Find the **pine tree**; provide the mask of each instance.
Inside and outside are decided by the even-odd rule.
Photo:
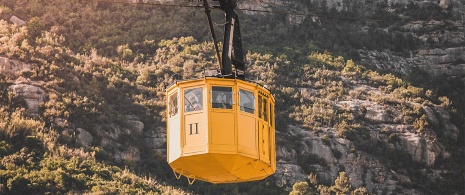
[[[335,181],[335,185],[334,185],[330,187],[330,191],[337,193],[335,194],[337,195],[343,195],[347,194],[351,192],[350,178],[348,177],[347,176],[345,172],[341,172],[340,171],[339,176]]]

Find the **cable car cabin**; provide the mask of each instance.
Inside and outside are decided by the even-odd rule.
[[[185,176],[192,182],[196,179],[214,183],[231,183],[261,180],[274,173],[276,168],[274,109],[275,100],[268,90],[257,84],[241,80],[220,78],[208,78],[179,82],[167,89],[167,116],[167,148],[168,162],[176,174]]]

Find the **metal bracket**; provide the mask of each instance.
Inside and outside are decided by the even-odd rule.
[[[192,178],[186,177],[188,181],[189,185],[193,185],[196,179],[195,178],[195,177]],[[191,179],[192,179],[192,180],[191,181]]]
[[[176,173],[177,172],[173,170],[173,172],[177,180],[178,178],[178,181],[181,177],[182,175],[180,172],[178,176]]]

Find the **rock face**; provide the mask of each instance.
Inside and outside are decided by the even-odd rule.
[[[9,87],[9,90],[15,93],[21,97],[26,101],[28,109],[30,116],[35,117],[37,117],[39,113],[39,104],[45,101],[46,93],[42,88],[35,86],[27,84],[16,84]]]
[[[9,86],[9,90],[15,93],[26,101],[28,109],[30,116],[34,117],[38,117],[39,105],[40,103],[44,102],[46,96],[46,92],[41,88],[28,81],[29,80],[19,77],[14,85]],[[12,60],[4,57],[0,57],[0,73],[13,78],[20,76],[23,72],[32,70],[33,65],[21,62],[16,60]]]
[[[141,135],[143,133],[144,127],[144,123],[140,121],[140,119],[136,116],[132,115],[128,115],[127,117],[126,115],[127,124],[128,122],[131,132],[132,133],[136,133],[134,134]]]
[[[459,129],[451,121],[450,114],[440,106],[429,103],[421,103],[407,101],[388,104],[379,103],[376,98],[372,99],[367,97],[384,94],[380,89],[369,87],[359,81],[355,86],[348,87],[356,90],[363,88],[368,94],[362,99],[348,99],[341,101],[336,100],[334,104],[337,109],[343,109],[348,111],[361,121],[354,130],[359,138],[345,138],[338,132],[341,130],[330,127],[315,128],[308,130],[295,126],[290,125],[284,130],[277,130],[284,133],[277,133],[277,139],[282,145],[277,145],[277,171],[273,176],[278,184],[283,184],[289,189],[296,181],[305,181],[310,173],[316,174],[319,182],[330,186],[340,171],[345,171],[350,178],[352,187],[356,188],[363,187],[367,188],[370,192],[378,194],[424,194],[420,189],[403,188],[404,184],[412,183],[419,177],[408,173],[413,169],[422,169],[421,177],[432,179],[428,181],[442,181],[446,179],[435,171],[440,163],[452,159],[452,154],[448,151],[445,140],[458,141]],[[421,130],[416,127],[409,117],[413,114],[419,116],[424,115],[428,125]],[[302,98],[309,98],[311,89],[300,89]],[[452,170],[440,169],[443,174],[450,174]],[[311,93],[318,93],[318,90]]]
[[[30,71],[32,66],[32,65],[18,61],[9,59],[4,57],[0,57],[0,73],[2,73],[8,76],[18,76],[21,72],[26,71]]]
[[[140,152],[139,148],[135,147],[136,143],[134,141],[140,139],[140,135],[136,134],[133,130],[120,126],[116,124],[109,124],[104,126],[97,126],[93,131],[101,138],[98,144],[100,146],[117,162],[122,163],[132,163],[140,161]],[[129,120],[125,122],[129,122]]]
[[[279,160],[275,176],[277,183],[292,184],[298,181],[305,181],[307,175],[311,172],[316,174],[319,181],[323,183],[329,184],[337,177],[339,172],[345,171],[351,179],[351,184],[354,188],[365,187],[371,192],[378,194],[390,194],[399,189],[399,184],[409,182],[412,180],[409,176],[392,170],[383,162],[374,155],[362,150],[354,149],[358,148],[354,143],[345,139],[337,138],[324,138],[327,137],[338,137],[328,132],[317,133],[307,131],[294,126],[288,126],[289,132],[299,132],[296,136],[301,138],[300,143],[297,147],[300,148],[299,158],[307,157],[306,163],[310,164],[304,169],[291,160],[293,155],[277,151],[278,159],[287,159],[289,161]],[[378,140],[376,137],[369,138],[381,142],[381,145],[389,145],[393,151],[406,152],[414,162],[424,163],[428,166],[434,166],[437,159],[450,156],[439,143],[429,140],[427,136],[408,132],[395,134],[399,139],[392,144],[389,143],[389,136],[379,134],[379,128],[373,128],[371,134],[380,136]],[[414,194],[422,194],[419,192],[406,190],[405,193]],[[375,146],[370,146],[365,150],[377,150]],[[392,131],[404,131],[404,128],[398,128]]]
[[[88,149],[90,148],[93,141],[93,138],[91,134],[87,131],[81,128],[78,128],[76,129],[77,133],[77,144],[80,146],[86,148],[84,149]]]
[[[377,24],[369,25],[355,21],[349,24],[356,27],[352,29],[344,27],[336,27],[333,31],[342,31],[351,36],[360,37],[347,45],[339,45],[348,41],[343,39],[330,42],[335,44],[328,45],[331,50],[335,48],[344,48],[355,49],[353,58],[362,64],[384,70],[406,74],[418,68],[434,76],[456,76],[465,75],[465,54],[463,45],[465,45],[465,2],[461,0],[440,0],[436,1],[404,0],[373,1],[363,0],[359,1],[337,0],[288,1],[282,0],[264,1],[260,0],[239,1],[239,7],[245,9],[253,9],[282,12],[301,13],[305,16],[323,12],[323,14],[316,14],[320,18],[330,19],[333,12],[339,12],[338,17],[347,17],[351,18],[355,15],[360,18],[388,20],[387,15],[399,17],[392,25]],[[298,15],[288,15],[288,23],[296,25],[305,22],[305,17],[297,17]],[[338,21],[333,20],[327,23],[323,23],[313,18],[307,19],[319,24],[321,30],[329,27]],[[389,47],[368,48],[363,42],[383,42],[378,45],[392,45]],[[386,37],[379,40],[372,40],[382,35]],[[314,40],[328,43],[328,39]],[[252,12],[244,12],[248,14],[263,14]],[[334,39],[345,36],[338,34]],[[429,15],[422,15],[422,13],[429,13]],[[399,22],[403,20],[408,22]]]
[[[148,149],[153,151],[163,156],[166,156],[166,128],[162,127],[157,127],[149,130],[144,133],[144,146]]]
[[[437,48],[426,50],[420,50],[418,54],[414,59],[415,64],[423,70],[429,72],[435,76],[447,75],[454,76],[465,75],[465,47],[457,47],[453,48],[447,48],[443,49]]]
[[[12,16],[10,19],[11,22],[18,25],[19,26],[23,26],[27,23],[26,22],[15,16]]]

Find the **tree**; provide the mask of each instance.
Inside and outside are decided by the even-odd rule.
[[[44,26],[42,23],[41,19],[38,17],[34,17],[32,18],[31,18],[27,25],[28,29],[29,39],[30,43],[35,43],[36,39],[42,35],[42,31],[44,30]]]
[[[361,188],[357,188],[357,189],[351,192],[351,195],[368,195],[370,194],[366,188],[362,187]]]
[[[302,182],[296,182],[293,186],[293,191],[291,191],[289,195],[312,195],[316,194],[316,191],[314,189],[310,188],[308,183],[304,181]]]
[[[340,171],[339,176],[335,181],[335,185],[334,185],[330,187],[330,191],[337,193],[335,194],[337,195],[343,195],[347,194],[351,192],[350,178],[348,177],[347,176],[345,172],[341,172]]]

